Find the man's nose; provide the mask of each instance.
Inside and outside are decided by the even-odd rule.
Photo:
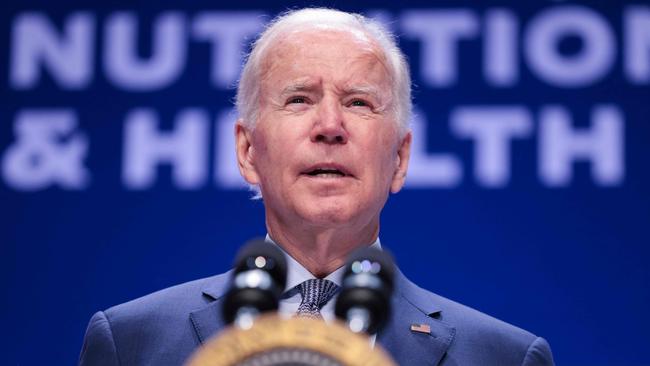
[[[320,103],[311,136],[311,142],[320,142],[330,144],[345,144],[348,140],[348,132],[346,129],[342,107],[338,100],[329,100],[325,97]]]

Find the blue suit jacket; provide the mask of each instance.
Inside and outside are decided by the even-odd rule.
[[[519,365],[552,365],[553,361],[549,346],[545,340],[528,332],[417,287],[398,271],[391,318],[388,325],[378,334],[378,341],[400,365],[464,365],[498,366]],[[198,346],[225,326],[221,313],[223,296],[227,288],[230,272],[172,287],[94,314],[88,326],[80,358],[80,365],[88,366],[93,365],[181,365]],[[410,331],[411,324],[429,324],[431,334]]]

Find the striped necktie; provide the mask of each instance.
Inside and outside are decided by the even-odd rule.
[[[311,279],[303,282],[299,285],[302,299],[297,312],[297,316],[308,317],[322,319],[320,310],[338,291],[340,287],[331,281],[323,279]]]

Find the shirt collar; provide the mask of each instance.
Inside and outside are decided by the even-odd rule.
[[[287,262],[287,283],[285,288],[285,292],[289,291],[308,279],[317,278],[312,274],[302,265],[290,255],[267,234],[265,240],[265,241],[277,246],[284,254]],[[335,283],[336,285],[341,286],[343,274],[344,274],[345,266],[341,266],[324,278]],[[378,238],[369,246],[381,250],[381,244],[379,238]]]

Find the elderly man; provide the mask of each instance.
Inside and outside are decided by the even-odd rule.
[[[390,192],[397,193],[405,183],[411,137],[407,124],[411,108],[409,71],[403,55],[388,32],[379,24],[361,16],[328,9],[305,9],[287,13],[274,21],[256,42],[244,68],[238,89],[237,104],[240,114],[235,133],[238,164],[242,175],[264,200],[268,238],[286,252],[289,265],[288,286],[281,302],[280,311],[287,314],[300,312],[306,300],[304,283],[311,283],[326,293],[316,308],[326,320],[332,317],[332,297],[340,283],[341,267],[350,251],[362,246],[379,246],[379,216]],[[551,365],[553,361],[547,342],[527,332],[421,289],[398,272],[391,319],[376,339],[400,365]],[[89,324],[80,361],[84,365],[180,365],[196,347],[223,328],[220,309],[227,282],[226,274],[173,287],[95,314]]]

